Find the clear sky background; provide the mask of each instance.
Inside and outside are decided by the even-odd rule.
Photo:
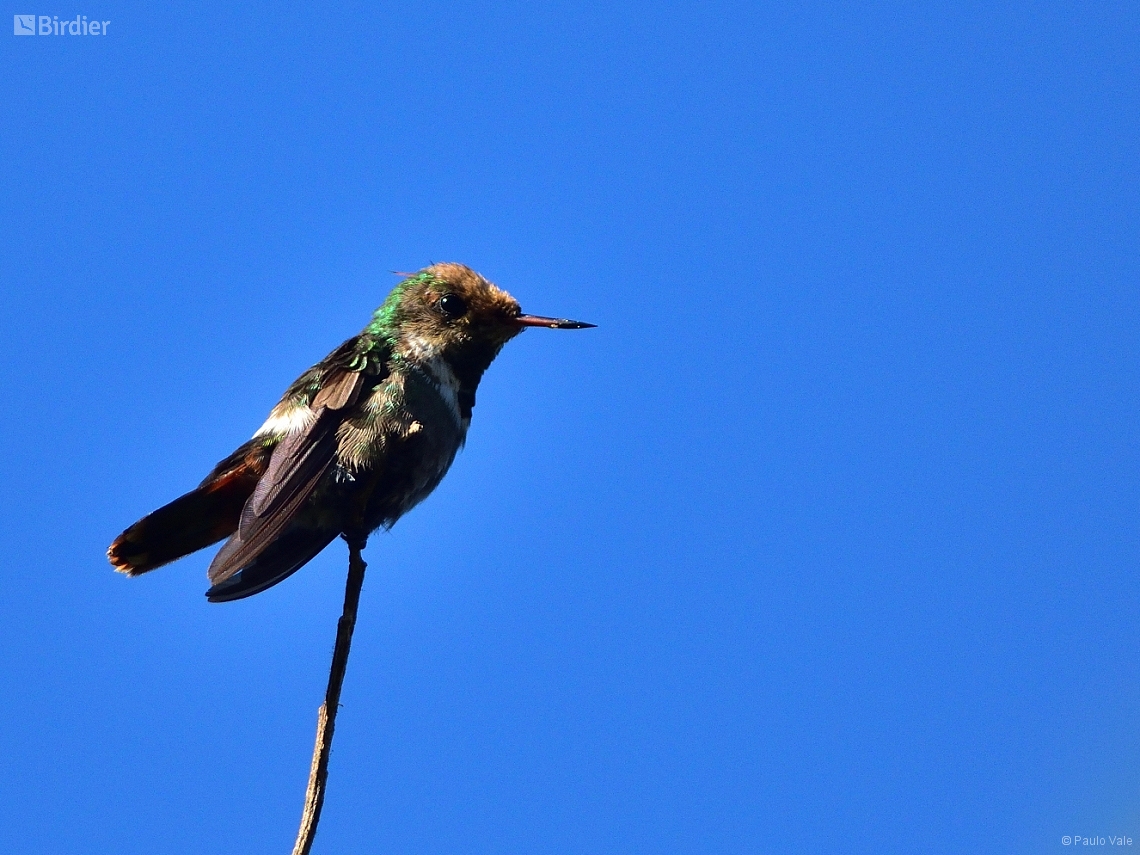
[[[1138,509],[1140,7],[1133,3],[617,4],[163,4],[94,3],[49,7],[40,0],[8,11],[111,20],[106,37],[2,37],[4,121],[0,122],[0,356],[5,384],[0,622],[0,851],[17,853],[286,853],[295,834],[346,571],[340,542],[286,582],[245,602],[206,604],[207,551],[134,581],[111,572],[103,551],[123,526],[188,489],[258,426],[287,383],[366,322],[402,271],[449,259],[467,263],[512,292],[527,311],[596,322],[586,333],[529,332],[509,345],[483,381],[467,447],[436,494],[368,548],[369,567],[316,852],[499,853],[1067,852],[1062,835],[1140,837],[1140,623]]]

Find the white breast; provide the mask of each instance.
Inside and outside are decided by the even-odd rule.
[[[460,384],[451,367],[434,346],[418,336],[411,336],[406,341],[408,354],[424,375],[434,386],[458,425],[464,426],[460,413],[458,399]]]

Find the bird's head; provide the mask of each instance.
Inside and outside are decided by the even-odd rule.
[[[505,343],[529,326],[557,329],[591,328],[593,324],[523,314],[519,304],[512,296],[466,266],[455,263],[439,263],[409,276],[399,283],[376,313],[368,331],[384,335],[402,357],[412,361],[442,357],[453,365],[465,363],[480,373],[488,366]]]

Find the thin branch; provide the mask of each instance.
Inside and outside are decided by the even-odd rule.
[[[305,803],[293,855],[309,855],[315,836],[323,804],[335,723],[342,686],[346,670],[366,566],[361,554],[366,543],[367,537],[352,538],[345,536],[349,549],[349,566],[343,611],[338,623],[336,639],[324,703],[319,707],[316,737]]]

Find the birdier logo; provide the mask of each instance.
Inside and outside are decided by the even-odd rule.
[[[58,16],[38,15],[25,15],[15,14],[14,19],[14,35],[106,35],[111,21],[90,20],[84,15],[76,15],[73,20],[60,20]]]

